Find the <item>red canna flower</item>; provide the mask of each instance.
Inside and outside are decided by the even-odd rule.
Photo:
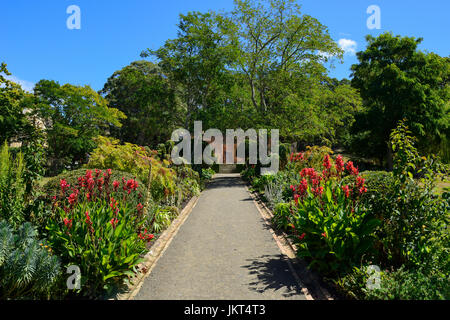
[[[65,179],[61,179],[60,182],[60,186],[63,193],[67,190],[70,186]]]
[[[92,171],[91,170],[87,170],[85,175],[85,179],[88,180],[91,178],[92,178]]]
[[[312,190],[315,196],[321,196],[323,192],[324,189],[321,185],[320,187],[314,188],[312,188]]]
[[[307,179],[303,178],[299,186],[298,185],[298,189],[301,195],[302,195],[306,192],[308,185]]]
[[[305,238],[306,234],[307,233],[302,233],[298,238],[300,239],[298,240],[303,240]]]
[[[344,166],[343,159],[341,155],[338,155],[338,156],[335,161],[335,167],[339,175],[344,169]]]
[[[348,185],[346,185],[342,187],[342,189],[344,193],[346,198],[348,198],[350,194],[350,189]]]
[[[119,182],[115,180],[113,183],[114,191],[118,191],[117,190],[120,184]]]
[[[326,238],[327,236],[325,232],[324,232],[320,235],[322,235],[322,237]]]
[[[66,227],[70,230],[70,229],[72,226],[72,220],[74,219],[70,219],[70,220],[66,218],[64,218],[64,223]]]
[[[349,161],[346,166],[347,171],[352,175],[356,176],[360,173],[359,172],[358,168],[354,167],[353,162],[351,161]]]
[[[71,195],[67,198],[70,205],[71,205],[76,202],[77,198],[78,192],[73,192],[75,193],[69,194]]]
[[[114,229],[116,228],[118,221],[118,219],[116,218],[112,218],[110,221],[111,224]]]
[[[323,166],[328,170],[330,169],[332,165],[331,166],[330,158],[328,154],[326,154],[323,161]]]

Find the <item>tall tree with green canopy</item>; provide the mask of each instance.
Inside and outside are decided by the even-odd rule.
[[[281,90],[275,86],[280,83],[284,86],[303,80],[321,75],[326,71],[322,64],[328,61],[330,56],[342,57],[342,51],[331,38],[326,27],[313,17],[301,13],[299,5],[293,0],[269,0],[263,1],[235,0],[235,9],[232,13],[232,19],[235,23],[237,31],[233,35],[238,46],[240,54],[236,65],[246,76],[251,94],[251,100],[255,108],[265,115],[272,108],[275,113],[293,91],[289,90]]]
[[[204,13],[196,12],[190,12],[185,15],[181,14],[180,19],[177,38],[166,41],[164,45],[157,50],[148,49],[140,55],[144,57],[153,56],[158,60],[161,67],[173,83],[177,85],[178,93],[186,107],[186,116],[184,125],[188,128],[192,126],[193,120],[198,120],[210,112],[217,113],[218,110],[211,110],[218,104],[225,102],[224,93],[234,82],[228,70],[235,58],[236,53],[228,35],[234,32],[232,22],[222,15],[211,12]]]
[[[375,38],[369,34],[366,38],[368,43],[366,50],[357,53],[359,64],[352,65],[352,86],[360,90],[366,110],[358,116],[353,130],[356,134],[355,145],[355,151],[360,151],[370,156],[386,155],[388,167],[392,168],[392,153],[388,144],[390,131],[395,128],[399,120],[406,118],[407,124],[415,136],[419,138],[419,148],[426,152],[436,151],[441,142],[446,140],[449,134],[449,107],[450,89],[449,84],[450,58],[441,57],[434,53],[426,53],[418,50],[418,45],[422,42],[421,38],[395,36],[391,33],[385,33]]]
[[[122,121],[122,128],[112,127],[111,134],[124,142],[129,142],[141,145],[146,145],[155,146],[160,142],[170,139],[172,131],[178,126],[183,124],[185,113],[185,108],[176,94],[176,88],[172,84],[159,66],[144,60],[136,61],[116,72],[107,80],[101,92],[109,103],[109,106],[116,108],[124,113],[127,118]]]
[[[88,153],[96,147],[92,138],[107,132],[110,126],[121,127],[120,120],[125,118],[124,114],[118,109],[108,107],[107,101],[89,86],[75,86],[70,84],[60,85],[57,81],[47,80],[40,80],[34,88],[35,100],[35,111],[45,123],[48,147],[48,158],[52,163],[52,172],[56,173],[67,165],[75,166],[86,162]]]
[[[227,13],[207,13],[191,12],[185,15],[180,15],[178,37],[168,41],[158,50],[146,50],[142,56],[154,56],[171,81],[176,83],[181,97],[187,108],[186,127],[190,128],[194,120],[203,120],[204,127],[231,128],[282,128],[282,138],[294,141],[298,139],[308,140],[318,135],[317,128],[323,124],[320,118],[309,116],[315,114],[312,96],[315,87],[319,86],[326,73],[326,69],[323,64],[331,57],[342,58],[342,51],[331,38],[326,27],[312,17],[301,14],[299,6],[292,0],[269,0],[257,2],[245,0],[236,0],[234,11]]]

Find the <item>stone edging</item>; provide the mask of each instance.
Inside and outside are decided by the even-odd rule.
[[[246,183],[246,188],[257,208],[263,218],[282,253],[289,258],[287,261],[290,269],[296,281],[301,289],[307,300],[334,300],[326,288],[323,288],[319,283],[317,276],[307,269],[303,261],[299,260],[296,255],[296,249],[295,245],[285,232],[281,230],[274,231],[272,227],[271,221],[273,217],[273,213],[260,198],[258,193],[250,191]],[[302,273],[302,277],[307,279],[309,283],[314,283],[314,290],[310,290],[305,286],[304,281],[301,280],[290,260],[295,260],[306,269]]]
[[[118,294],[113,300],[132,300],[138,293],[145,279],[149,275],[159,259],[167,248],[176,234],[195,206],[200,196],[194,196],[183,209],[179,215],[160,236],[150,249],[150,250],[144,257],[145,261],[139,264],[137,268],[141,271],[136,276],[131,279],[126,292]]]

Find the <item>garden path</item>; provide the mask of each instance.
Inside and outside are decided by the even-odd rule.
[[[282,254],[240,177],[239,174],[216,174],[213,180],[201,195],[195,207],[149,275],[145,279],[140,290],[133,299],[159,300],[163,299],[188,300],[231,299],[241,300],[252,299],[306,299],[289,268],[287,257]]]

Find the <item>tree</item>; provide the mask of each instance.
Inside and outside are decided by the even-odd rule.
[[[234,11],[227,13],[207,13],[191,12],[185,15],[180,15],[179,29],[177,38],[167,41],[159,50],[148,50],[141,55],[155,57],[186,106],[186,115],[185,128],[192,128],[193,120],[203,120],[203,128],[215,127],[220,129],[231,128],[280,128],[282,139],[292,141],[298,140],[311,141],[323,133],[323,120],[316,114],[315,95],[316,88],[321,86],[322,79],[326,77],[326,69],[323,64],[333,57],[342,58],[342,52],[328,34],[327,28],[314,18],[307,15],[302,15],[294,0],[268,0],[258,3],[246,0],[236,0]]]
[[[159,64],[169,78],[176,86],[178,94],[186,107],[185,127],[189,128],[193,124],[193,120],[200,120],[201,114],[218,111],[212,109],[219,103],[225,103],[223,98],[233,82],[229,69],[235,58],[236,53],[229,36],[233,31],[233,26],[230,20],[223,16],[212,12],[205,13],[195,12],[189,12],[186,16],[181,13],[177,39],[167,40],[163,46],[157,50],[148,49],[140,55],[144,57],[153,56],[159,60]]]
[[[110,126],[121,127],[120,119],[124,119],[125,115],[117,109],[108,107],[107,101],[89,86],[77,86],[66,84],[61,86],[58,82],[50,80],[40,80],[36,85],[34,91],[35,96],[34,111],[45,123],[48,147],[48,157],[52,164],[53,174],[68,165],[75,166],[86,162],[88,153],[96,147],[92,138],[105,133]]]
[[[254,106],[259,112],[266,113],[272,107],[281,105],[290,94],[291,90],[282,90],[282,94],[273,94],[281,90],[275,90],[273,85],[279,83],[286,85],[290,82],[297,82],[299,76],[303,79],[324,74],[325,69],[321,63],[328,61],[330,56],[342,57],[342,51],[331,38],[326,27],[313,17],[301,14],[300,7],[294,0],[268,0],[262,3],[248,0],[235,0],[236,7],[232,14],[232,18],[236,25],[235,40],[239,48],[240,54],[238,58],[237,66],[246,76],[251,92],[251,99]]]
[[[0,140],[2,144],[6,140],[16,139],[17,140],[23,140],[33,134],[34,128],[24,112],[25,111],[27,99],[30,95],[23,91],[20,85],[4,77],[11,75],[5,63],[1,63],[0,68]]]
[[[357,116],[357,121],[352,129],[356,136],[354,147],[369,156],[386,155],[388,167],[392,168],[392,152],[389,146],[389,137],[391,130],[395,128],[399,120],[406,118],[407,123],[414,135],[419,138],[419,148],[427,152],[436,151],[437,146],[449,135],[449,105],[450,92],[449,83],[450,59],[441,57],[433,53],[426,53],[419,51],[416,47],[422,42],[421,38],[394,36],[390,33],[385,33],[375,38],[369,35],[366,37],[368,44],[366,50],[357,53],[359,64],[352,65],[352,86],[359,89],[366,109]]]
[[[124,142],[129,142],[141,145],[148,145],[155,146],[160,142],[170,139],[172,131],[179,125],[183,124],[184,116],[185,112],[182,104],[177,97],[175,89],[169,81],[167,76],[160,67],[150,62],[142,60],[143,61],[136,61],[116,72],[107,80],[101,92],[109,103],[110,106],[116,108],[124,113],[127,118],[122,121],[122,128],[111,128],[111,134]]]

